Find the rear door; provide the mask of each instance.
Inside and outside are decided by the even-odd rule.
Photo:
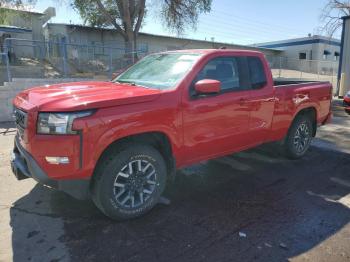
[[[247,59],[248,64],[249,78],[251,84],[252,92],[251,90],[250,108],[250,112],[249,131],[252,145],[263,143],[266,140],[271,129],[271,125],[274,111],[275,100],[274,99],[274,92],[272,80],[272,77],[267,77],[269,70],[267,64],[263,62],[261,58],[256,56],[248,56]]]
[[[210,157],[232,152],[246,146],[249,142],[248,125],[249,127],[249,111],[248,102],[250,98],[250,93],[249,84],[247,81],[246,59],[240,57],[228,56],[223,57],[217,57],[208,61],[196,76],[188,90],[184,95],[183,102],[184,147],[186,151],[186,155],[192,157],[186,161],[191,162],[202,159],[206,159]],[[214,79],[221,81],[221,93],[212,95],[199,95],[194,92],[194,83],[203,79]]]

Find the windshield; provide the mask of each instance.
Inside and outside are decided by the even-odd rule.
[[[146,57],[113,80],[113,82],[129,83],[157,89],[165,89],[174,87],[185,75],[192,67],[195,62],[200,58],[201,54],[185,53],[166,53],[164,54],[155,54]]]

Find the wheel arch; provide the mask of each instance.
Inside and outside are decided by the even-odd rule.
[[[316,107],[312,106],[311,106],[300,109],[294,116],[293,121],[292,121],[288,130],[290,130],[290,128],[293,124],[294,122],[297,118],[298,117],[303,115],[307,116],[311,119],[312,123],[313,131],[313,137],[315,137],[317,129],[317,111]]]
[[[173,179],[175,175],[176,162],[171,141],[168,135],[163,132],[155,131],[149,131],[141,133],[134,134],[119,138],[113,141],[102,151],[97,160],[94,169],[91,181],[92,181],[92,185],[95,179],[98,179],[98,174],[97,170],[101,162],[105,161],[106,159],[111,153],[122,150],[128,146],[132,144],[142,144],[149,145],[153,147],[160,152],[164,159],[167,167],[168,178]]]

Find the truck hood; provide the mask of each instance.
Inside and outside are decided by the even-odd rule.
[[[110,82],[74,82],[72,83],[68,83],[49,85],[28,89],[19,93],[14,100],[14,105],[27,111],[35,110],[42,111],[50,111],[54,112],[63,111],[74,111],[97,108],[109,107],[113,106],[145,102],[153,100],[160,96],[161,90],[149,89],[143,87]]]

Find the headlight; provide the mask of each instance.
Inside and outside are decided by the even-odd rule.
[[[78,131],[72,130],[72,125],[74,120],[78,118],[89,116],[93,113],[93,109],[88,111],[84,111],[68,113],[39,113],[37,124],[37,133],[40,134],[77,134]]]

